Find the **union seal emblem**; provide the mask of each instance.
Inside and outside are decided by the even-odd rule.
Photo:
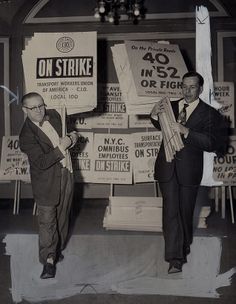
[[[63,53],[67,53],[71,51],[74,47],[74,40],[72,38],[68,37],[62,37],[59,39],[58,40],[56,44],[56,48],[59,49],[57,50]]]

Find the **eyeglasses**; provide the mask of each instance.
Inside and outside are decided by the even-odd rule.
[[[33,107],[29,107],[25,106],[23,107],[27,109],[35,112],[39,110],[40,111],[45,107],[47,106],[45,104],[41,104],[41,105]]]

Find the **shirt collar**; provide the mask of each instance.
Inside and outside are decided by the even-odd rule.
[[[42,121],[41,122],[37,122],[33,121],[34,124],[39,127],[42,127],[45,121],[49,121],[49,115],[45,115]]]
[[[187,104],[190,106],[194,106],[198,104],[199,102],[199,98],[194,101],[190,103],[187,103],[183,98],[182,101],[181,100],[182,104],[182,105]]]

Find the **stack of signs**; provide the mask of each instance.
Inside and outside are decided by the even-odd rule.
[[[170,127],[172,122],[175,122],[175,117],[168,97],[161,99],[160,103],[164,110],[164,112],[159,115],[159,121],[163,135],[163,139],[165,152],[166,161],[170,163],[173,159],[177,151],[179,151],[184,147],[182,139],[180,133],[175,131]]]
[[[109,197],[109,206],[107,206],[105,216],[103,222],[103,226],[107,229],[112,229],[144,231],[162,231],[162,197]]]
[[[134,81],[126,49],[125,44],[119,44],[112,47],[111,48],[113,56],[113,60],[117,75],[120,85],[123,97],[123,99],[126,104],[127,114],[149,114],[154,104],[157,100],[156,98],[144,97],[138,96],[136,90]]]
[[[159,101],[162,97],[168,97],[174,99],[179,99],[182,95],[181,85],[182,77],[187,71],[187,68],[177,45],[162,43],[162,44],[152,41],[125,41],[125,44],[119,44],[112,47],[113,59],[124,100],[127,105],[127,112],[130,114],[149,114],[155,102]]]
[[[109,204],[106,209],[104,218],[103,223],[103,227],[109,230],[124,230],[147,231],[155,231],[159,232],[162,231],[162,208],[163,202],[162,197],[109,197]],[[198,228],[207,228],[206,218],[210,213],[210,207],[204,205],[199,211],[199,213],[194,213],[194,221]]]
[[[75,32],[71,33],[36,33],[27,43],[25,50],[22,51],[22,56],[25,84],[25,92],[37,92],[42,95],[48,108],[60,108],[66,106],[68,114],[80,113],[93,110],[96,106],[97,102],[97,37],[96,32]]]

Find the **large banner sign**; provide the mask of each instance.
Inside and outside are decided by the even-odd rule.
[[[182,76],[188,71],[180,51],[178,45],[168,44],[161,44],[156,42],[146,41],[125,41],[128,57],[137,92],[137,95],[145,96],[176,97],[182,97],[181,84]]]
[[[155,132],[144,132],[136,133],[132,134],[131,141],[132,145],[133,163],[134,183],[146,182],[150,182],[154,181],[154,164],[159,151],[162,140],[162,132],[157,131]]]
[[[231,123],[229,127],[234,128],[235,126],[234,105],[234,83],[232,82],[215,82],[214,85],[214,96],[215,98],[222,106],[219,110],[222,114],[228,118]]]
[[[132,176],[131,153],[129,144],[130,142],[130,135],[118,134],[94,134],[94,164],[93,162],[94,169],[94,183],[123,184],[132,184]]]
[[[36,33],[28,42],[25,49],[22,53],[22,57],[24,72],[26,93],[33,91],[40,93],[43,97],[48,107],[53,108],[57,108],[66,104],[68,114],[79,113],[89,111],[96,107],[97,97],[97,37],[96,32],[72,32],[70,33]]]
[[[79,136],[78,140],[76,144],[70,151],[73,167],[75,182],[83,183],[81,182],[88,182],[86,183],[92,182],[93,178],[92,164],[93,152],[93,133],[91,132],[79,132]]]
[[[122,94],[120,89],[120,85],[117,83],[109,83],[105,84],[98,84],[98,101],[97,108],[92,112],[94,113],[89,113],[79,114],[76,123],[76,127],[78,130],[82,129],[101,128],[105,128],[114,129],[112,128],[127,129],[128,127],[128,115],[126,112],[126,106],[122,98]]]
[[[222,181],[224,185],[229,185],[227,186],[236,185],[236,136],[231,136],[227,154],[223,157],[216,157],[214,158],[213,171],[213,176],[214,180],[218,181]]]
[[[30,177],[29,168],[28,158],[26,154],[22,153],[19,147],[19,137],[17,136],[4,136],[2,140],[1,164],[0,171],[0,179],[5,180],[23,180],[28,182],[30,181]]]

